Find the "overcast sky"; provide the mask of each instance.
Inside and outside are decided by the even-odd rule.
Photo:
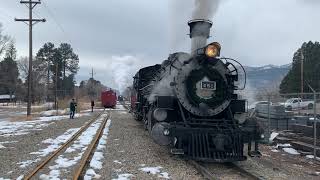
[[[161,62],[171,53],[175,51],[190,51],[189,29],[186,22],[191,19],[192,11],[194,5],[193,0],[92,0],[88,1],[76,0],[42,0],[43,4],[36,6],[34,13],[35,18],[46,18],[48,22],[37,24],[34,28],[34,55],[45,42],[52,42],[57,46],[62,42],[69,42],[80,57],[80,70],[77,76],[77,82],[88,78],[92,67],[94,69],[96,78],[106,85],[117,88],[130,82],[133,74],[141,67]],[[222,46],[222,56],[236,58],[245,65],[256,66],[271,64],[280,65],[290,63],[294,52],[300,47],[304,41],[320,41],[320,0],[220,0],[218,10],[212,19],[213,23],[210,41],[218,41]],[[0,9],[0,21],[3,25],[4,32],[15,38],[19,57],[28,55],[28,30],[25,24],[13,21],[14,17],[25,18],[28,14],[27,8],[16,0],[1,0]]]

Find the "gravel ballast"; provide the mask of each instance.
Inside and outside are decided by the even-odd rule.
[[[82,116],[74,119],[68,119],[67,116],[59,119],[60,120],[49,120],[44,122],[37,120],[33,120],[31,124],[27,121],[22,121],[22,123],[27,123],[26,127],[21,126],[29,130],[23,132],[21,135],[12,133],[4,134],[0,135],[0,142],[8,142],[10,143],[3,144],[4,148],[0,148],[0,178],[9,179],[15,179],[20,176],[28,172],[43,160],[50,152],[54,148],[58,147],[60,142],[51,142],[57,140],[59,136],[64,135],[69,135],[76,131],[76,128],[79,128],[89,121],[92,117],[97,115],[97,113],[89,114],[91,113],[82,113]],[[39,128],[35,128],[31,126],[39,126]],[[30,125],[30,129],[26,128]],[[20,132],[20,129],[16,130]],[[65,139],[59,139],[62,141]]]
[[[102,179],[122,179],[120,178],[140,179],[204,179],[192,166],[182,159],[171,155],[168,148],[160,146],[154,142],[149,136],[147,131],[145,131],[141,122],[135,121],[131,115],[127,111],[121,110],[123,111],[112,111],[110,120],[112,120],[105,150],[105,158],[102,169],[96,173],[100,174]]]

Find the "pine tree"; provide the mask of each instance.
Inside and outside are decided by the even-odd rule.
[[[9,47],[11,47],[6,50],[6,55],[3,61],[0,62],[0,82],[1,86],[0,93],[3,94],[10,94],[10,98],[15,93],[17,86],[16,86],[19,79],[18,80],[19,74],[19,72],[17,64],[15,60],[16,56],[16,49],[13,42],[11,42]]]
[[[297,50],[294,54],[292,68],[284,78],[280,85],[280,93],[297,93],[301,91],[301,65],[302,53],[304,57],[303,67],[304,66],[303,72],[304,80],[304,92],[312,92],[308,86],[309,85],[315,89],[318,93],[320,90],[320,70],[319,72],[320,66],[320,46],[319,42],[314,42],[309,41],[308,43],[303,43],[302,47]]]

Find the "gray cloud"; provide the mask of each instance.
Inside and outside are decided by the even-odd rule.
[[[117,86],[112,75],[112,71],[109,65],[118,58],[130,57],[135,60],[135,64],[127,76],[132,76],[132,72],[145,65],[159,63],[174,51],[190,51],[190,41],[187,35],[189,31],[187,22],[191,17],[194,4],[193,0],[161,0],[157,1],[141,0],[94,0],[90,1],[68,0],[42,0],[54,15],[53,19],[44,5],[37,6],[35,16],[47,18],[47,22],[35,26],[34,33],[34,53],[44,43],[50,41],[56,44],[63,42],[70,42],[80,57],[80,70],[77,80],[87,79],[92,66],[97,70],[96,77],[107,85]],[[220,0],[218,11],[213,17],[213,26],[210,41],[219,41],[222,46],[222,55],[237,59],[246,65],[283,64],[290,63],[294,51],[299,48],[304,41],[320,40],[320,25],[316,22],[320,17],[320,3],[316,0],[284,0],[280,1],[274,0],[265,1],[249,0]],[[12,21],[13,17],[24,17],[28,14],[26,7],[13,0],[1,0],[0,15],[0,20],[4,25],[5,31],[16,39],[19,56],[27,55],[27,28],[24,24]],[[60,24],[65,32],[60,29],[55,23],[54,19]]]

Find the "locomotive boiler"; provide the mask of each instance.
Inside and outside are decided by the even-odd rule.
[[[220,53],[221,47],[219,43],[215,42],[207,44],[207,40],[210,35],[211,21],[201,19],[197,19],[188,22],[190,29],[190,37],[192,42],[191,53],[178,52],[169,55],[168,59],[159,64],[143,68],[138,71],[134,77],[133,88],[134,105],[132,110],[136,119],[142,121],[156,143],[169,146],[172,154],[179,154],[196,160],[218,162],[228,162],[245,160],[246,158],[243,153],[244,143],[249,143],[249,155],[259,155],[257,141],[259,140],[261,133],[258,128],[258,124],[254,119],[250,118],[241,124],[235,117],[235,114],[244,113],[245,109],[246,100],[239,98],[237,91],[245,87],[240,87],[239,78],[239,74],[240,70],[245,74],[243,67],[239,62],[233,59],[220,57]],[[256,141],[255,151],[251,151],[251,141]],[[241,85],[245,86],[245,82]]]

